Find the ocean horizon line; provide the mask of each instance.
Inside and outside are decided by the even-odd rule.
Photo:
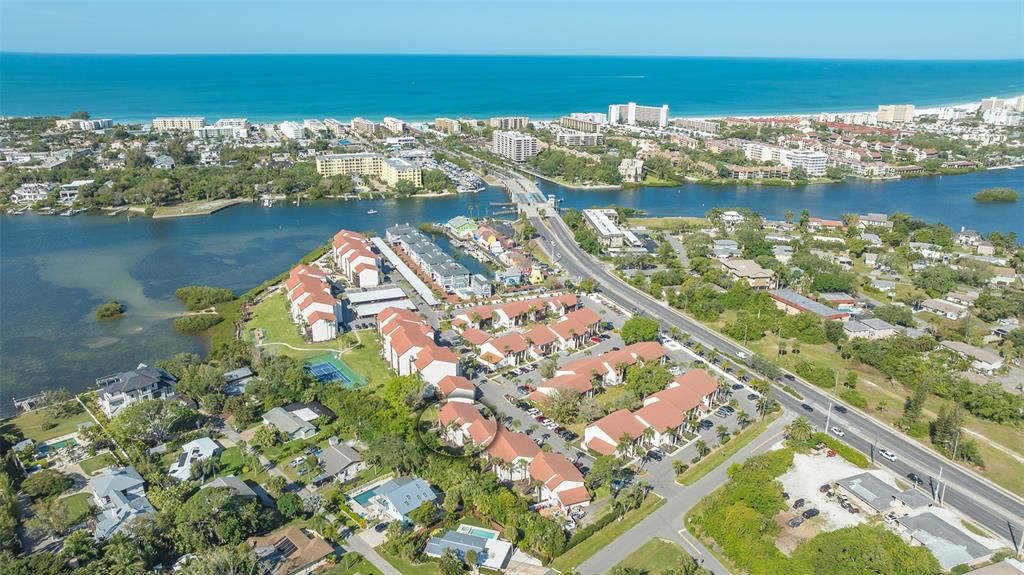
[[[291,57],[325,56],[354,57],[452,57],[477,59],[492,58],[602,58],[647,59],[714,60],[757,60],[761,61],[826,62],[946,63],[996,62],[1024,62],[1024,57],[1010,58],[888,58],[843,56],[823,57],[772,56],[754,55],[686,55],[664,54],[610,54],[586,53],[499,53],[415,52],[77,52],[0,50],[0,55],[81,57],[264,57],[272,56]]]

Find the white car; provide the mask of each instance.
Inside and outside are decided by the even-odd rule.
[[[894,463],[897,459],[897,456],[892,452],[884,448],[880,448],[879,452],[882,457]]]
[[[830,429],[833,434],[839,437],[843,437],[845,436],[845,432],[839,428],[833,425]]]
[[[737,351],[737,356],[741,359],[746,359],[748,358],[748,354],[746,352],[740,351],[738,353]]]

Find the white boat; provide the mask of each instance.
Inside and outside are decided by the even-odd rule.
[[[377,210],[371,209],[367,211],[367,214],[370,215],[377,214],[378,212]]]

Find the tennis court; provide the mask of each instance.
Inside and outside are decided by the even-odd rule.
[[[332,354],[328,353],[311,359],[307,363],[305,369],[320,382],[337,382],[346,387],[362,387],[367,383],[363,377],[353,371],[344,361]]]

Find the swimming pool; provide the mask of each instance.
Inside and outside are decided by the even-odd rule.
[[[370,489],[354,497],[353,496],[353,500],[360,504],[361,506],[365,507],[368,505],[369,501],[375,494],[374,490]]]
[[[69,438],[50,444],[43,444],[37,447],[36,451],[40,453],[46,453],[50,451],[55,451],[65,447],[73,446],[77,444],[76,438]]]
[[[498,531],[465,524],[460,524],[457,530],[457,532],[487,539],[496,540],[500,535]]]

